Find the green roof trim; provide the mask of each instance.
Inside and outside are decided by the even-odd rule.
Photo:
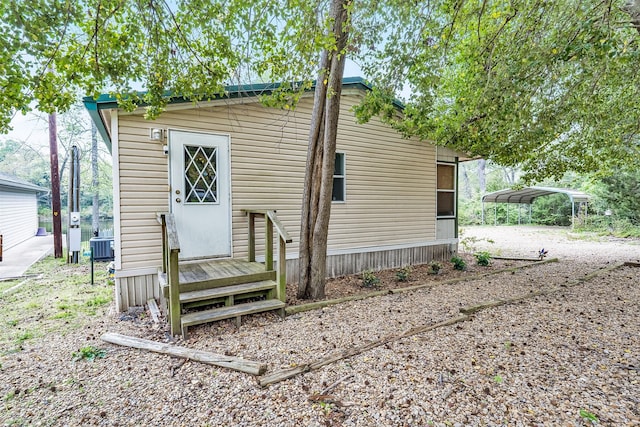
[[[116,98],[108,94],[102,94],[97,99],[89,96],[83,98],[83,103],[109,150],[111,153],[112,144],[110,135],[100,113],[101,110],[118,108],[118,103]],[[232,99],[252,97],[270,94],[282,85],[279,83],[264,83],[260,84],[231,85],[225,87],[224,94],[212,99]],[[365,91],[370,91],[373,89],[369,82],[361,77],[347,77],[343,79],[343,89],[348,89],[353,88]],[[171,97],[171,93],[166,93],[170,98],[169,105],[185,103],[193,101],[181,96]],[[393,105],[400,109],[404,109],[404,104],[398,100],[394,100]],[[143,96],[146,92],[139,92]],[[312,86],[315,87],[315,81]]]

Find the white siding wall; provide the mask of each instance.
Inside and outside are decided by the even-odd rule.
[[[3,249],[8,249],[34,236],[38,228],[37,205],[36,193],[31,192],[26,192],[10,189],[0,188],[0,232],[3,236]]]
[[[149,127],[157,127],[229,134],[231,143],[232,217],[233,255],[244,258],[247,252],[247,224],[242,209],[274,209],[294,241],[288,248],[289,257],[297,257],[300,214],[312,98],[305,98],[294,112],[272,109],[250,102],[197,108],[182,108],[164,113],[154,122],[145,121],[141,115],[118,114],[118,152],[121,244],[121,283],[134,283],[128,271],[153,268],[161,265],[161,233],[154,213],[169,210],[168,161],[161,144],[149,140]],[[344,95],[342,101],[337,148],[346,155],[346,203],[333,203],[329,232],[329,251],[343,251],[355,248],[368,248],[395,245],[432,244],[436,239],[435,202],[436,168],[436,148],[428,143],[405,139],[375,118],[363,125],[356,124],[351,108],[361,100],[357,95]],[[141,278],[140,286],[148,286],[148,279]],[[122,296],[136,294],[125,290]]]

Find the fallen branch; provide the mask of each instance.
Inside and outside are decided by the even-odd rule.
[[[324,389],[320,394],[323,395],[327,395],[341,383],[353,377],[353,374],[351,374],[339,379]]]
[[[266,364],[234,357],[181,347],[123,335],[115,333],[106,333],[100,337],[105,342],[159,353],[188,359],[199,362],[227,368],[254,375],[262,375],[266,370]]]
[[[412,328],[398,335],[389,335],[378,340],[359,346],[353,347],[315,362],[308,363],[294,368],[277,371],[263,376],[259,379],[259,383],[262,387],[288,379],[309,371],[318,369],[324,366],[340,360],[349,358],[379,346],[411,336],[427,332],[442,327],[451,325],[468,320],[470,317],[466,315],[462,315],[439,323]]]

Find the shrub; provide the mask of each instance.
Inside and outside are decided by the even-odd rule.
[[[452,263],[455,270],[459,270],[462,271],[466,269],[466,262],[462,258],[455,256],[451,258],[451,263]]]
[[[401,268],[396,272],[396,276],[397,280],[401,282],[405,282],[408,281],[410,274],[412,270],[410,266],[406,266],[402,268]]]
[[[429,263],[429,273],[432,274],[439,274],[439,273],[443,266],[442,265],[440,262],[434,260]]]
[[[489,266],[491,261],[491,256],[489,252],[483,251],[481,252],[477,252],[475,255],[476,261],[478,265],[483,266]]]
[[[366,288],[371,288],[375,287],[380,283],[380,279],[370,270],[367,270],[362,273],[362,286]]]

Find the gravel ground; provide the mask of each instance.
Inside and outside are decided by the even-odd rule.
[[[556,292],[477,312],[467,321],[403,338],[262,389],[253,376],[198,363],[102,343],[99,338],[103,332],[115,332],[162,341],[166,332],[141,316],[107,315],[77,331],[62,335],[51,335],[1,359],[0,395],[5,396],[0,416],[3,425],[45,425],[324,426],[328,425],[361,426],[577,426],[593,424],[589,417],[606,426],[640,426],[640,286],[640,268],[630,267],[602,270],[621,261],[640,261],[640,242],[610,239],[575,240],[563,229],[537,229],[530,227],[481,227],[466,229],[463,237],[492,238],[496,243],[478,242],[494,254],[532,256],[543,247],[559,261],[470,281],[348,303],[290,316],[283,321],[271,314],[249,317],[238,332],[228,321],[192,329],[189,341],[181,345],[268,363],[270,372],[320,360],[328,356],[391,335],[460,316],[459,308],[489,301],[530,295],[537,290]],[[106,349],[106,357],[92,362],[71,360],[71,354],[85,344]],[[576,280],[596,271],[601,273],[588,280]]]

